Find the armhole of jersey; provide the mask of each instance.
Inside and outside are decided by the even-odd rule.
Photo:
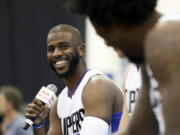
[[[124,100],[123,113],[122,119],[120,124],[120,128],[119,128],[121,132],[125,131],[125,129],[126,129],[129,118],[128,113],[127,103],[126,98],[127,98],[126,95],[126,89],[125,91],[126,87],[126,82],[128,75],[128,74],[130,70],[133,66],[134,65],[130,64],[129,65],[125,71],[123,78],[122,84],[122,88],[123,96]]]
[[[103,75],[104,77],[105,75],[102,73],[95,70],[92,70],[88,72],[92,72],[92,73],[87,73],[88,75],[86,76],[87,78],[86,77],[83,83],[84,83],[83,89],[81,90],[81,94],[80,94],[81,95],[81,100],[82,100],[82,95],[85,86],[85,88],[88,83],[95,76],[97,75]],[[83,84],[80,84],[80,85],[83,85]],[[83,101],[82,101],[82,104],[83,104]],[[94,71],[92,72],[92,71]],[[94,73],[93,72],[94,72]],[[93,74],[92,73],[93,73]],[[88,76],[88,77],[87,76]],[[81,87],[81,86],[80,86]],[[83,106],[84,106],[84,105]]]
[[[122,87],[123,94],[125,97],[125,92],[126,82],[128,75],[128,74],[130,70],[133,66],[134,65],[130,64],[129,65],[125,71],[124,75],[123,76],[122,84],[121,88]]]

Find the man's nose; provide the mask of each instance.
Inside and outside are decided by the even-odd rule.
[[[54,50],[53,57],[58,58],[62,56],[62,50],[61,52],[59,48],[57,48]]]

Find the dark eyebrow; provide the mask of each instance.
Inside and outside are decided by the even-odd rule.
[[[56,44],[55,45],[70,45],[70,43],[68,42],[60,42]],[[48,44],[48,48],[49,47],[55,46],[53,45],[55,44]]]
[[[61,42],[57,44],[60,45],[65,45],[63,44],[67,45],[68,44],[69,45],[71,43],[67,42]]]

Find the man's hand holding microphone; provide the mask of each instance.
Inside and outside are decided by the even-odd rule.
[[[27,107],[25,115],[26,119],[25,124],[23,128],[25,130],[26,130],[31,126],[40,127],[44,124],[45,118],[47,117],[49,110],[49,108],[53,105],[57,98],[55,94],[56,94],[57,90],[57,89],[56,85],[52,84],[50,84],[46,87],[42,86],[42,87],[38,93],[37,94],[35,98]]]

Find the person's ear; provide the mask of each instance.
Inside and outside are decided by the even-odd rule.
[[[80,44],[78,48],[79,56],[85,56],[85,46],[83,42],[81,45]]]

